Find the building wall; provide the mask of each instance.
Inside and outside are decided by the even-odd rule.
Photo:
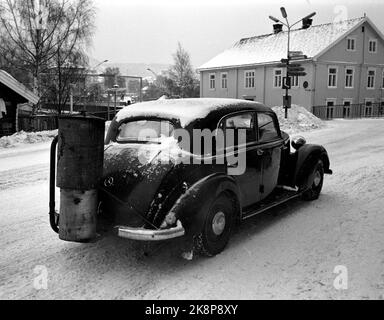
[[[266,66],[260,66],[236,68],[227,70],[202,71],[200,74],[201,81],[200,92],[201,97],[230,98],[254,100],[265,104],[269,106],[281,106],[283,103],[283,95],[285,95],[285,90],[273,87],[274,79],[274,72],[277,65],[270,65]],[[306,69],[307,76],[303,77],[299,77],[299,87],[289,91],[292,98],[292,103],[302,105],[310,109],[311,105],[311,86],[313,75],[313,67],[311,63],[307,62],[302,64]],[[255,70],[255,88],[245,88],[245,73],[250,70]],[[221,73],[228,72],[228,89],[221,89]],[[216,80],[216,86],[214,90],[210,90],[210,74],[215,74]],[[309,87],[306,91],[303,87],[304,80],[309,83]],[[283,76],[285,76],[285,69],[283,69]]]
[[[379,35],[366,22],[364,25],[364,32],[362,32],[362,25],[349,35],[345,37],[341,41],[318,58],[316,65],[316,76],[314,100],[314,105],[325,105],[327,100],[331,98],[335,99],[336,104],[343,104],[344,99],[352,99],[352,103],[364,103],[366,98],[373,98],[375,102],[379,102],[384,95],[384,90],[382,89],[384,62],[384,44]],[[333,66],[338,68],[337,79],[337,88],[328,88],[328,68]],[[347,67],[354,67],[354,83],[353,88],[345,88],[345,72]],[[376,69],[375,83],[375,89],[367,89],[367,82],[368,68],[373,67]],[[370,53],[368,50],[368,41],[373,38],[377,39],[377,53]],[[356,49],[352,52],[347,50],[347,38],[355,38],[356,44]]]

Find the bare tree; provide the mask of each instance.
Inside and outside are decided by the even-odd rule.
[[[189,53],[178,43],[178,47],[177,52],[173,55],[174,63],[171,67],[169,71],[169,75],[170,79],[174,82],[176,91],[175,94],[179,95],[183,98],[196,96],[196,87],[198,87],[198,81],[195,73],[192,66],[190,59]]]
[[[59,105],[65,101],[70,82],[77,79],[70,79],[86,66],[87,61],[85,53],[85,49],[90,43],[94,28],[95,8],[92,0],[0,0],[0,53],[8,64],[25,71],[31,73],[33,81],[33,91],[41,97],[47,96],[47,92],[52,92],[52,78],[54,83],[57,96],[57,101]],[[44,84],[50,83],[48,87]]]

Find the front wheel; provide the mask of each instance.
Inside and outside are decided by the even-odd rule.
[[[224,250],[229,240],[233,225],[236,209],[233,200],[225,194],[222,194],[215,199],[211,205],[206,217],[201,233],[195,236],[194,243],[194,247],[197,252],[210,257],[216,255]]]
[[[309,189],[304,192],[302,196],[304,200],[310,201],[318,199],[322,189],[324,177],[324,167],[323,163],[320,159],[316,164],[313,171],[312,170],[312,175],[308,178],[312,180],[310,181],[309,182]]]

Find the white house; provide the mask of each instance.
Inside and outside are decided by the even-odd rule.
[[[305,66],[306,77],[293,77],[292,82],[293,86],[290,92],[292,103],[302,105],[311,111],[315,110],[314,106],[329,106],[321,109],[320,116],[329,118],[337,116],[333,106],[344,105],[339,112],[348,117],[359,112],[367,116],[383,111],[384,103],[384,36],[368,17],[363,17],[344,21],[300,28],[291,31],[290,51],[301,51],[308,57],[297,62]],[[242,39],[232,47],[219,54],[198,68],[201,81],[200,97],[226,97],[259,101],[269,106],[282,106],[282,96],[286,93],[282,88],[282,79],[285,75],[286,69],[278,67],[282,58],[287,58],[287,32],[276,30],[274,33]],[[362,104],[363,110],[358,110],[357,104]],[[374,104],[376,112],[372,109]]]

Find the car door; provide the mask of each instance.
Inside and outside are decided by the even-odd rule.
[[[229,116],[224,119],[223,126],[225,129],[225,155],[227,166],[227,173],[235,179],[240,189],[241,201],[243,208],[251,205],[258,201],[260,197],[259,189],[260,189],[262,170],[262,163],[260,157],[257,153],[256,117],[256,112],[252,111],[237,113]],[[244,166],[241,174],[232,174],[230,169],[240,165]],[[241,143],[240,134],[240,130],[245,131],[246,139],[245,143]],[[235,139],[227,139],[232,133]]]
[[[275,188],[277,186],[280,168],[282,147],[284,147],[284,142],[281,136],[276,117],[271,113],[257,113],[257,125],[258,147],[258,153],[262,159],[262,168],[260,192],[260,200],[266,198]]]

